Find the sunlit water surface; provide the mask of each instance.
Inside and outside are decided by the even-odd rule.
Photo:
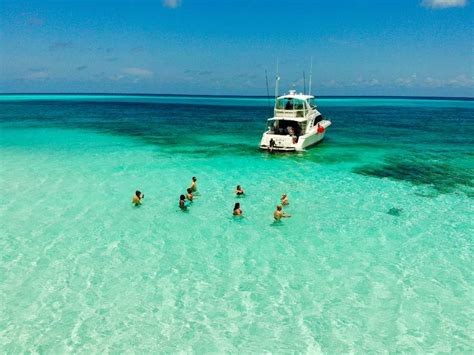
[[[474,102],[457,100],[365,99],[319,99],[320,111],[334,123],[323,142],[303,154],[268,154],[257,149],[269,110],[266,99],[247,98],[84,96],[0,96],[0,256],[0,350],[9,353],[28,351],[44,353],[121,351],[166,352],[182,351],[285,352],[473,352],[474,337],[473,237],[474,233]],[[199,195],[188,212],[179,211],[178,199],[194,176],[198,178]],[[282,193],[288,193],[292,218],[274,224],[272,215]],[[135,209],[130,202],[136,188],[145,193],[144,205]],[[233,203],[240,201],[245,217],[232,218]],[[237,200],[233,192],[238,183],[248,194]]]

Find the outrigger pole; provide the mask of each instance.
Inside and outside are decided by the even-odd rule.
[[[269,89],[268,80],[267,70],[265,70],[266,83],[267,95],[267,103],[269,111],[271,112],[270,103]]]
[[[308,95],[311,95],[312,78],[312,72],[313,62],[313,58],[311,57],[310,73],[309,82],[309,90]]]
[[[279,76],[279,62],[277,58],[276,71],[276,76],[275,81],[276,79],[275,88],[275,100],[278,96],[278,90],[280,77]]]
[[[306,90],[306,84],[305,75],[305,71],[303,71],[303,85],[304,83],[303,90],[303,94],[305,94]]]

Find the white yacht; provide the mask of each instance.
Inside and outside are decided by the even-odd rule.
[[[297,94],[295,90],[290,90],[289,94],[281,96],[276,99],[274,111],[274,117],[268,119],[268,129],[263,135],[260,144],[260,148],[269,151],[302,151],[306,148],[317,143],[323,139],[327,129],[331,125],[331,121],[325,119],[316,108],[315,100],[314,96],[301,94]]]

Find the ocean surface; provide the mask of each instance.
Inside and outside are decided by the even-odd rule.
[[[473,276],[474,218],[474,100],[364,98],[321,98],[318,109],[333,123],[322,143],[302,154],[270,154],[259,151],[258,144],[270,113],[267,98],[87,95],[0,95],[0,353],[122,352],[307,352],[311,353],[432,352],[472,353],[474,349],[474,280]],[[192,176],[197,176],[199,195],[187,213],[178,209],[179,196],[190,185]],[[287,193],[291,204],[284,210],[294,216],[274,224],[272,215],[282,193]],[[145,194],[143,206],[136,208],[130,202],[136,188]],[[241,202],[244,218],[232,217],[234,203]],[[246,190],[246,197],[236,198],[233,191],[238,183]]]

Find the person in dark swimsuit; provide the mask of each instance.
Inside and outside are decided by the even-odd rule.
[[[245,194],[244,190],[242,189],[240,185],[237,185],[235,192],[237,196],[241,196]]]
[[[240,203],[235,203],[235,205],[233,211],[233,215],[236,216],[240,216],[244,213],[243,212],[240,208]]]

